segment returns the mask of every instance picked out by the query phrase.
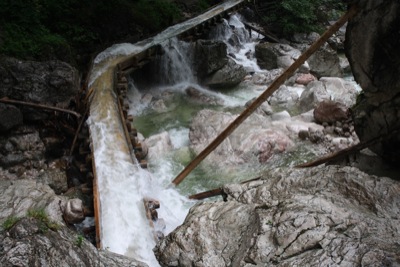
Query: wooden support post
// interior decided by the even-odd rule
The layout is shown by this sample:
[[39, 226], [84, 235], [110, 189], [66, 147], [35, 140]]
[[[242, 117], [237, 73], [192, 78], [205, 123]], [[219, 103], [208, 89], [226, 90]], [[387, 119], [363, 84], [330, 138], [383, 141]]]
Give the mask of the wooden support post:
[[221, 143], [248, 117], [290, 77], [306, 60], [336, 32], [340, 29], [348, 19], [355, 15], [357, 11], [356, 7], [355, 4], [335, 23], [315, 42], [283, 73], [276, 79], [274, 81], [258, 98], [245, 110], [221, 133], [192, 161], [188, 165], [172, 182], [173, 184], [178, 185], [194, 168], [198, 166], [203, 159], [208, 155]]

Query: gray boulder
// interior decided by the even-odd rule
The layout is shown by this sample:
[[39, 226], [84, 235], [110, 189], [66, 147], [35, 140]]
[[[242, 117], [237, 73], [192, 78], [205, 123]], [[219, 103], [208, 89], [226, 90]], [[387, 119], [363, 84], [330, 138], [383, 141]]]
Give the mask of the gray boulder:
[[371, 176], [351, 167], [325, 166], [309, 169], [276, 169], [264, 175], [261, 180], [224, 186], [223, 190], [228, 202], [219, 201], [200, 203], [192, 207], [184, 223], [159, 243], [154, 251], [162, 266], [196, 266], [200, 267], [213, 266], [378, 266], [386, 265], [393, 266], [400, 265], [400, 257], [398, 251], [400, 208], [400, 184], [387, 178]]
[[[28, 180], [4, 181], [0, 180], [0, 221], [3, 225], [0, 240], [1, 247], [0, 252], [0, 258], [1, 266], [7, 267], [16, 266], [43, 266], [56, 267], [63, 266], [67, 267], [84, 266], [115, 267], [136, 266], [145, 267], [147, 265], [136, 260], [112, 253], [105, 250], [99, 250], [87, 240], [71, 230], [65, 225], [61, 208], [66, 204], [66, 197], [57, 196], [51, 188], [33, 180]], [[28, 210], [40, 210], [43, 209], [48, 217], [50, 223], [45, 223], [38, 219], [28, 215]], [[18, 218], [14, 224], [3, 224], [6, 220], [12, 218]]]
[[221, 41], [201, 40], [197, 40], [194, 45], [194, 68], [200, 81], [204, 80], [207, 76], [211, 74], [225, 66], [228, 62], [227, 51], [227, 47], [225, 43]]
[[218, 70], [209, 77], [206, 81], [206, 85], [212, 88], [217, 89], [224, 89], [233, 87], [237, 85], [242, 82], [247, 73], [243, 66], [238, 64], [233, 60], [229, 59], [227, 64], [222, 68]]
[[12, 58], [4, 57], [0, 57], [0, 98], [5, 97], [12, 99], [44, 104], [55, 105], [62, 107], [66, 107], [71, 99], [77, 95], [80, 87], [80, 79], [78, 71], [76, 69], [64, 62], [58, 61], [37, 62], [33, 61], [23, 61]]
[[314, 74], [317, 78], [324, 77], [343, 77], [343, 72], [340, 65], [340, 61], [336, 52], [326, 44], [325, 46], [321, 47], [314, 53], [309, 57], [308, 62], [310, 68], [310, 72]]
[[300, 109], [305, 112], [315, 108], [318, 104], [319, 103], [325, 100], [329, 100], [330, 98], [328, 93], [326, 89], [321, 81], [311, 81], [307, 86], [305, 90], [301, 93], [299, 104], [300, 102]]
[[331, 77], [323, 77], [318, 81], [313, 81], [308, 84], [305, 89], [302, 93], [300, 97], [300, 110], [307, 111], [314, 108], [323, 101], [327, 100], [331, 100], [342, 104], [349, 108], [353, 106], [356, 102], [356, 98], [359, 93], [357, 90], [355, 85], [341, 78]]
[[299, 99], [299, 96], [295, 91], [289, 90], [287, 86], [283, 85], [279, 87], [279, 88], [269, 99], [269, 103], [274, 107], [278, 107], [291, 110], [294, 106], [296, 106]]
[[[285, 44], [265, 43], [261, 43], [256, 45], [255, 50], [255, 57], [257, 58], [257, 62], [260, 67], [261, 68], [269, 70], [278, 68], [282, 68], [286, 69], [302, 54], [299, 50], [294, 48], [289, 45]], [[307, 72], [308, 66], [307, 62], [300, 68]]]

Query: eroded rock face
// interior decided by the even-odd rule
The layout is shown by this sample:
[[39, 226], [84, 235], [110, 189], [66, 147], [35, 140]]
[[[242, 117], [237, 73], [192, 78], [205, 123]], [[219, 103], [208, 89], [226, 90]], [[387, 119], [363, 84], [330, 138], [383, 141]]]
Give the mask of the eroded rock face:
[[227, 202], [201, 203], [194, 206], [191, 210], [183, 225], [179, 227], [157, 245], [155, 252], [162, 266], [332, 266], [366, 266], [395, 265], [400, 264], [397, 243], [400, 237], [399, 221], [400, 217], [400, 183], [389, 179], [371, 176], [351, 167], [326, 166], [309, 169], [277, 169], [263, 176], [261, 180], [239, 185], [226, 185], [223, 190], [227, 196]]
[[[13, 217], [18, 219], [16, 223], [2, 230], [0, 236], [0, 265], [5, 267], [18, 266], [31, 266], [35, 267], [44, 266], [55, 267], [64, 266], [68, 267], [83, 266], [117, 266], [121, 267], [130, 266], [137, 266], [144, 267], [148, 265], [126, 257], [103, 250], [99, 250], [84, 238], [68, 228], [64, 222], [62, 215], [62, 207], [64, 207], [66, 202], [66, 197], [55, 195], [54, 191], [48, 186], [33, 180], [25, 180], [8, 181], [0, 180], [0, 223], [3, 224], [9, 218]], [[28, 216], [28, 211], [31, 210], [35, 211], [43, 209], [51, 222], [51, 226], [33, 217]]]
[[[400, 1], [392, 0], [387, 1], [381, 0], [358, 0], [358, 5], [363, 8], [354, 18], [350, 20], [347, 27], [345, 48], [355, 79], [360, 85], [365, 93], [358, 99], [357, 104], [353, 110], [356, 131], [362, 142], [390, 132], [400, 127], [400, 64], [400, 55], [399, 51], [400, 41]], [[400, 141], [400, 133], [396, 134], [371, 148], [376, 152], [392, 163], [399, 165]]]
[[76, 95], [79, 89], [79, 76], [78, 71], [66, 63], [58, 61], [37, 62], [31, 61], [22, 61], [11, 58], [0, 58], [0, 97], [7, 96], [11, 98], [20, 100], [44, 103], [52, 103], [52, 104], [69, 101], [71, 97]]
[[148, 265], [126, 257], [103, 250], [98, 250], [84, 238], [80, 240], [79, 236], [64, 226], [57, 230], [44, 229], [40, 222], [33, 218], [24, 218], [19, 221], [8, 231], [8, 235], [4, 235], [0, 236], [0, 242], [2, 249], [0, 252], [0, 258], [2, 266], [6, 267], [17, 266], [28, 266], [37, 267], [41, 266], [56, 267], [62, 266], [69, 267], [81, 266], [118, 267], [130, 266], [135, 267], [144, 267]]
[[195, 57], [194, 68], [200, 81], [203, 80], [209, 75], [225, 66], [228, 62], [227, 51], [227, 47], [225, 43], [221, 41], [202, 40], [198, 40], [194, 45], [194, 53]]
[[222, 68], [218, 70], [207, 78], [205, 83], [211, 88], [220, 89], [218, 88], [224, 89], [233, 87], [239, 84], [243, 80], [247, 73], [243, 66], [238, 64], [232, 59], [229, 58], [228, 62]]
[[14, 106], [10, 105], [5, 105], [0, 103], [0, 134], [6, 132], [11, 129], [23, 123], [23, 118], [22, 114], [19, 109]]

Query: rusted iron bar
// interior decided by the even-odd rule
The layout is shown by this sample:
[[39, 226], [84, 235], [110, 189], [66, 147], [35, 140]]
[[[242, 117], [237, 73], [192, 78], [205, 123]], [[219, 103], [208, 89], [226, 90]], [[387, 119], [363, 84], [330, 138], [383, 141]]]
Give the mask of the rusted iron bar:
[[4, 97], [0, 99], [0, 102], [10, 104], [14, 104], [27, 106], [40, 109], [44, 109], [62, 112], [65, 113], [71, 114], [73, 115], [79, 119], [81, 116], [80, 114], [74, 111], [60, 108], [56, 107], [39, 104], [32, 103], [23, 101], [13, 100], [6, 97]]
[[174, 185], [179, 185], [183, 180], [193, 169], [199, 165], [204, 158], [208, 155], [221, 143], [248, 117], [282, 85], [305, 61], [336, 32], [344, 25], [347, 20], [356, 14], [357, 10], [356, 6], [354, 5], [315, 42], [283, 73], [244, 111], [222, 132], [194, 159], [187, 166], [172, 182]]

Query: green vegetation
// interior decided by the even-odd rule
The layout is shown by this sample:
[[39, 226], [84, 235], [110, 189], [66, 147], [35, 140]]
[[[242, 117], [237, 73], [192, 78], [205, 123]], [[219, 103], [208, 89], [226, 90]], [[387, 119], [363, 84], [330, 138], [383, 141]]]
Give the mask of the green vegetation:
[[163, 0], [153, 0], [151, 1], [147, 0], [139, 0], [134, 2], [132, 8], [132, 12], [134, 20], [137, 24], [142, 26], [147, 29], [154, 32], [167, 27], [172, 24], [177, 20], [181, 19], [181, 12], [178, 7], [178, 6], [170, 2]]
[[289, 35], [296, 32], [309, 32], [314, 31], [321, 32], [324, 24], [330, 20], [335, 20], [346, 10], [346, 6], [343, 2], [335, 0], [272, 0], [260, 5], [264, 13], [263, 16], [264, 21], [269, 25], [271, 29], [284, 35]]
[[14, 216], [12, 216], [8, 217], [4, 222], [3, 221], [2, 228], [7, 231], [11, 229], [15, 224], [15, 222], [16, 224], [19, 220], [20, 219]]
[[28, 217], [37, 219], [38, 220], [40, 224], [39, 225], [40, 231], [44, 233], [45, 232], [49, 229], [56, 231], [60, 228], [60, 225], [55, 222], [51, 221], [46, 213], [44, 209], [30, 209], [32, 210], [28, 210], [27, 215]]
[[105, 47], [115, 42], [120, 42], [128, 40], [136, 40], [159, 31], [180, 19], [181, 12], [174, 2], [163, 0], [67, 0], [60, 1], [51, 0], [0, 0], [0, 53], [19, 58], [40, 60], [51, 59], [58, 59], [79, 65], [84, 62], [86, 64], [90, 62], [90, 57]]
[[[100, 51], [114, 43], [127, 41], [134, 42], [160, 31], [168, 26], [181, 20], [183, 11], [200, 12], [205, 10], [212, 5], [220, 2], [213, 0], [197, 0], [193, 7], [188, 7], [184, 1], [156, 0], [75, 0], [0, 0], [0, 54], [4, 54], [22, 59], [32, 59], [36, 60], [59, 59], [81, 67], [89, 64], [92, 57]], [[258, 1], [264, 10], [264, 19], [271, 28], [286, 34], [298, 32], [318, 31], [321, 27], [319, 22], [337, 18], [345, 9], [345, 5], [341, 1], [329, 0], [271, 0], [269, 1]]]
[[[44, 233], [49, 229], [56, 231], [60, 229], [60, 225], [50, 220], [44, 209], [29, 209], [27, 213], [27, 217], [32, 218], [34, 218], [39, 221], [39, 228], [40, 232]], [[7, 231], [11, 229], [21, 218], [19, 218], [14, 216], [10, 216], [3, 222], [2, 227], [3, 229]]]
[[81, 247], [83, 242], [84, 238], [82, 235], [78, 235], [76, 239], [75, 244], [79, 247]]

